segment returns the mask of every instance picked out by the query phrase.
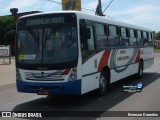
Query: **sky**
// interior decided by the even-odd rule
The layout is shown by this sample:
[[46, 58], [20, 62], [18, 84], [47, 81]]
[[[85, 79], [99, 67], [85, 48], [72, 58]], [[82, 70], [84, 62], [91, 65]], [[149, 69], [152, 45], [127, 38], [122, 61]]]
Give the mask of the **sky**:
[[[160, 0], [113, 0], [112, 4], [109, 7], [105, 12], [104, 14], [107, 15], [104, 17], [107, 17], [120, 21], [144, 27], [149, 28], [152, 30], [157, 32], [160, 31], [160, 9], [159, 4], [160, 6]], [[48, 0], [0, 0], [0, 16], [6, 15], [10, 15], [10, 8], [17, 8], [19, 9], [19, 13], [23, 12], [36, 11], [42, 11], [46, 12], [51, 11], [61, 11], [62, 9], [62, 5], [57, 3], [52, 2]], [[99, 0], [81, 0], [81, 3], [82, 11], [85, 12], [93, 14], [96, 9], [96, 8], [98, 1]], [[102, 11], [105, 9], [110, 2], [112, 0], [101, 0], [102, 2]], [[61, 2], [61, 0], [52, 0], [54, 1]], [[88, 9], [90, 10], [85, 10]]]

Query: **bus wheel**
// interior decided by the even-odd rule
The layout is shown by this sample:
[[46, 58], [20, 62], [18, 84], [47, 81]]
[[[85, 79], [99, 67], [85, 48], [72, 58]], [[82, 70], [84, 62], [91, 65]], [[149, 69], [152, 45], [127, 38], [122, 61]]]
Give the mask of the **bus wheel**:
[[141, 60], [139, 63], [138, 73], [137, 74], [137, 78], [142, 78], [143, 74], [143, 62]]
[[107, 78], [104, 71], [102, 71], [99, 79], [99, 87], [97, 93], [98, 91], [98, 95], [102, 95], [106, 93], [107, 85], [107, 81], [108, 83]]
[[53, 94], [48, 94], [47, 98], [52, 99], [55, 97]]

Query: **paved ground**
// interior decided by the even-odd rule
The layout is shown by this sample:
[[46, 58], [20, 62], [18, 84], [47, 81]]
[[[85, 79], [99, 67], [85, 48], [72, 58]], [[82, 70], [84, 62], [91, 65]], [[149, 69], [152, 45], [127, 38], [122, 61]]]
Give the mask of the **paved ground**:
[[[1, 86], [14, 83], [16, 82], [16, 74], [15, 70], [16, 72], [15, 66], [15, 62], [14, 57], [12, 57], [11, 64], [9, 65], [6, 64], [2, 65], [1, 63], [0, 68], [0, 86]], [[5, 62], [8, 63], [8, 59], [6, 57]]]
[[[106, 95], [99, 97], [89, 94], [82, 96], [66, 96], [50, 98], [46, 96], [39, 96], [35, 94], [21, 93], [16, 92], [15, 79], [15, 65], [13, 60], [11, 65], [1, 65], [0, 68], [0, 111], [52, 111], [53, 113], [56, 111], [72, 111], [68, 114], [72, 114], [73, 111], [101, 111], [97, 114], [100, 116], [104, 116], [108, 111], [160, 111], [160, 86], [159, 88], [160, 82], [160, 54], [156, 53], [155, 56], [155, 64], [149, 69], [145, 71], [143, 79], [139, 80], [144, 84], [144, 90], [140, 93], [123, 93], [122, 88], [123, 84], [133, 85], [140, 81], [132, 77], [127, 78], [119, 82], [112, 84]], [[116, 119], [123, 120], [159, 120], [160, 118], [140, 118], [142, 117], [136, 118], [128, 118], [130, 117], [122, 118], [113, 118], [106, 117], [108, 118], [102, 117], [101, 118], [93, 117], [80, 118], [74, 117], [59, 117], [53, 119], [60, 120], [107, 120], [118, 120]], [[83, 114], [88, 114], [87, 112]], [[19, 118], [20, 120], [23, 118]], [[50, 118], [51, 120], [54, 118]], [[17, 118], [14, 119], [17, 120]]]

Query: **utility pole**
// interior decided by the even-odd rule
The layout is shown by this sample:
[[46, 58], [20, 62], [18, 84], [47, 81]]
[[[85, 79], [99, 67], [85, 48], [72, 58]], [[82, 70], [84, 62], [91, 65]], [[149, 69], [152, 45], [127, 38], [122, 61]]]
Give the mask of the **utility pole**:
[[95, 14], [99, 16], [104, 16], [102, 12], [102, 7], [101, 0], [98, 0], [98, 3]]

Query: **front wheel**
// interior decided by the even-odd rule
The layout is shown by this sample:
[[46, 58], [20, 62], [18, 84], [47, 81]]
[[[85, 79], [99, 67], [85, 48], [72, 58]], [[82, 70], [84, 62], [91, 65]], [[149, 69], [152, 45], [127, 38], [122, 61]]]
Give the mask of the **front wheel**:
[[106, 93], [106, 90], [108, 86], [108, 79], [106, 78], [108, 78], [105, 72], [103, 71], [102, 70], [99, 80], [99, 87], [97, 91], [98, 93], [98, 95], [102, 95]]

